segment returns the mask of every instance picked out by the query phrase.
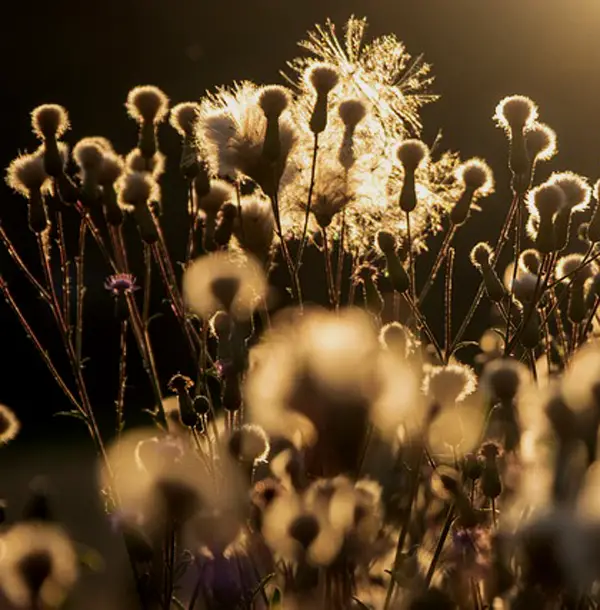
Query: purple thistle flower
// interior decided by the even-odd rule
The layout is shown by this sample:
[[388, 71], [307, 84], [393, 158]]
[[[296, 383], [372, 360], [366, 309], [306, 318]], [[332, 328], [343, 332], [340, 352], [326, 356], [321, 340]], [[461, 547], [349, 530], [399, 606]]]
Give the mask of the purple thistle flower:
[[119, 273], [108, 277], [104, 284], [105, 289], [109, 291], [112, 295], [116, 297], [131, 293], [140, 288], [136, 284], [136, 278], [132, 274], [126, 273]]

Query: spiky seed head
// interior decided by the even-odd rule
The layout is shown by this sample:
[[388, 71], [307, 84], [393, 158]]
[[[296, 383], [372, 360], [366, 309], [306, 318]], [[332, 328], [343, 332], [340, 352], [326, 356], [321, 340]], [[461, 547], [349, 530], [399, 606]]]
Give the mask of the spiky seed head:
[[128, 172], [122, 176], [118, 183], [119, 197], [120, 205], [125, 204], [124, 207], [133, 206], [146, 205], [149, 200], [154, 199], [157, 192], [157, 184], [149, 174], [140, 172]]
[[367, 113], [367, 106], [362, 100], [356, 99], [348, 99], [343, 101], [339, 104], [338, 111], [340, 118], [346, 127], [354, 129], [365, 117]]
[[557, 137], [555, 131], [546, 124], [536, 122], [529, 127], [525, 133], [525, 141], [528, 154], [530, 159], [538, 161], [545, 161], [551, 159], [558, 152], [557, 141]]
[[129, 152], [126, 157], [125, 160], [126, 167], [130, 170], [136, 172], [149, 172], [156, 181], [165, 171], [165, 155], [158, 151], [155, 152], [152, 158], [148, 159], [144, 157], [140, 149], [136, 147]]
[[538, 251], [534, 249], [525, 249], [521, 254], [519, 258], [519, 269], [522, 271], [527, 273], [538, 274], [540, 270], [541, 259], [540, 255]]
[[537, 118], [538, 114], [538, 110], [537, 106], [530, 98], [520, 95], [515, 95], [503, 98], [497, 106], [494, 117], [499, 125], [507, 130], [511, 130], [520, 131], [531, 126]]
[[569, 171], [552, 173], [547, 183], [557, 185], [562, 190], [565, 196], [565, 205], [572, 211], [583, 211], [589, 206], [592, 190], [587, 179], [584, 177]]
[[217, 213], [225, 203], [234, 201], [236, 196], [236, 192], [234, 187], [226, 181], [218, 179], [214, 179], [210, 181], [210, 189], [209, 193], [198, 200], [198, 209], [206, 215], [216, 215]]
[[8, 407], [0, 403], [0, 445], [6, 444], [16, 437], [21, 427], [19, 420], [13, 411]]
[[37, 107], [31, 113], [32, 128], [36, 136], [41, 139], [52, 137], [59, 138], [70, 128], [68, 113], [64, 107], [56, 104], [45, 104]]
[[473, 265], [478, 268], [486, 266], [490, 264], [493, 259], [493, 252], [491, 246], [486, 242], [480, 242], [474, 246], [470, 253], [470, 259]]
[[480, 195], [486, 195], [491, 193], [494, 188], [494, 177], [491, 169], [484, 159], [474, 158], [467, 161], [458, 167], [456, 173], [457, 179], [463, 183], [465, 187], [477, 192]]
[[379, 250], [384, 254], [395, 253], [397, 244], [395, 236], [391, 233], [387, 231], [378, 231], [376, 235], [376, 245]]
[[474, 372], [470, 367], [460, 364], [453, 364], [444, 366], [432, 366], [426, 373], [423, 384], [423, 391], [427, 395], [435, 402], [439, 404], [452, 404], [463, 400], [475, 391], [477, 384], [477, 380]]
[[319, 62], [312, 65], [306, 72], [306, 83], [314, 89], [317, 94], [322, 95], [328, 95], [330, 91], [336, 87], [339, 81], [339, 74], [337, 68], [331, 64]]
[[29, 197], [30, 193], [42, 189], [48, 180], [48, 176], [45, 171], [44, 166], [43, 155], [37, 154], [32, 154], [22, 155], [13, 160], [7, 169], [6, 181], [8, 186], [25, 197]]
[[109, 152], [103, 154], [103, 157], [98, 177], [98, 180], [101, 185], [112, 185], [120, 178], [123, 173], [125, 165], [123, 159], [115, 153]]
[[73, 156], [75, 161], [80, 168], [85, 171], [99, 171], [102, 165], [104, 158], [105, 149], [97, 138], [84, 138], [75, 145], [73, 152]]
[[406, 171], [414, 171], [421, 165], [427, 161], [429, 154], [429, 149], [421, 140], [413, 139], [409, 139], [400, 142], [396, 149], [396, 156]]
[[184, 102], [178, 104], [171, 109], [169, 123], [181, 136], [193, 137], [196, 122], [200, 112], [200, 104], [193, 102]]
[[560, 209], [566, 205], [566, 197], [564, 191], [556, 184], [547, 182], [529, 191], [527, 201], [527, 205], [530, 213], [539, 217], [542, 216], [551, 217]]
[[137, 86], [130, 91], [127, 98], [126, 106], [129, 116], [139, 123], [152, 123], [157, 124], [163, 121], [168, 112], [169, 99], [164, 92], [155, 86], [149, 85]]
[[278, 118], [289, 106], [291, 102], [291, 93], [287, 88], [276, 85], [272, 85], [270, 86], [265, 86], [258, 91], [258, 104], [267, 118]]
[[243, 462], [256, 462], [265, 461], [270, 451], [270, 446], [268, 436], [262, 427], [254, 424], [244, 424], [232, 434], [229, 440], [229, 450], [234, 458]]

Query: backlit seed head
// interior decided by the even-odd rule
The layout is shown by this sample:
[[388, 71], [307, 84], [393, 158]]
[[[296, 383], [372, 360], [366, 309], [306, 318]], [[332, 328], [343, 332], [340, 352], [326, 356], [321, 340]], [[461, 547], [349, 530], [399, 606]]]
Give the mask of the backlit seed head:
[[566, 197], [564, 191], [555, 183], [546, 182], [530, 191], [527, 198], [527, 205], [530, 213], [538, 216], [545, 216], [550, 218], [560, 209], [566, 205]]
[[151, 85], [136, 87], [129, 92], [126, 103], [126, 106], [129, 116], [139, 123], [152, 123], [157, 124], [163, 121], [168, 112], [169, 99], [159, 88]]
[[184, 102], [178, 104], [171, 109], [169, 123], [181, 136], [188, 137], [193, 136], [195, 127], [200, 111], [200, 104], [193, 102]]
[[45, 104], [35, 108], [31, 114], [32, 127], [36, 136], [41, 139], [45, 139], [50, 137], [59, 138], [70, 128], [68, 113], [64, 107], [56, 104]]
[[427, 161], [429, 154], [429, 149], [422, 141], [414, 139], [409, 139], [401, 142], [396, 149], [396, 156], [406, 171], [414, 172], [418, 167]]
[[324, 63], [316, 63], [307, 70], [305, 76], [306, 83], [314, 89], [317, 94], [322, 95], [326, 95], [337, 86], [339, 79], [337, 68], [330, 64]]
[[494, 188], [494, 179], [492, 171], [488, 164], [482, 159], [474, 158], [467, 161], [458, 167], [456, 174], [458, 179], [463, 183], [466, 188], [476, 191], [478, 195], [486, 195], [492, 192]]
[[550, 159], [555, 156], [558, 150], [556, 133], [546, 124], [535, 122], [525, 133], [525, 142], [529, 158], [533, 161], [545, 161]]
[[340, 118], [346, 127], [353, 129], [364, 119], [367, 113], [367, 108], [365, 104], [362, 100], [354, 99], [343, 100], [339, 105], [338, 112]]
[[480, 242], [475, 245], [470, 254], [470, 259], [473, 265], [477, 267], [483, 267], [489, 265], [493, 258], [493, 252], [491, 246], [486, 242]]
[[267, 118], [278, 118], [287, 109], [291, 102], [291, 93], [287, 88], [275, 85], [262, 87], [258, 93], [258, 102], [262, 110]]
[[530, 98], [520, 95], [514, 95], [502, 99], [497, 106], [494, 117], [499, 125], [508, 130], [515, 130], [520, 131], [533, 125], [538, 115], [538, 109], [536, 105]]

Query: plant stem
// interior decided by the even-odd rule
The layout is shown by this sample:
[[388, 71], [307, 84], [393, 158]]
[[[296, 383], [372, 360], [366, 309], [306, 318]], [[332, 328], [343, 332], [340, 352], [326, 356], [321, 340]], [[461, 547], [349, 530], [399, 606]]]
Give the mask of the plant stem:
[[452, 504], [448, 510], [447, 516], [442, 529], [432, 560], [425, 578], [425, 588], [429, 588], [444, 546], [454, 518], [454, 507]]
[[457, 229], [456, 225], [452, 224], [446, 234], [431, 271], [424, 286], [419, 295], [418, 300], [419, 305], [421, 305], [432, 287], [434, 282], [446, 256], [447, 256], [451, 243]]
[[312, 204], [312, 200], [316, 178], [316, 172], [318, 152], [318, 133], [314, 133], [312, 161], [311, 168], [311, 174], [308, 195], [303, 230], [301, 238], [296, 262], [294, 266], [294, 271], [297, 273], [301, 263], [303, 252], [305, 247], [309, 221]]
[[451, 344], [452, 311], [452, 283], [453, 279], [454, 257], [455, 253], [454, 248], [449, 248], [448, 253], [446, 267], [445, 290], [445, 356], [444, 363], [447, 364], [451, 355], [449, 351]]

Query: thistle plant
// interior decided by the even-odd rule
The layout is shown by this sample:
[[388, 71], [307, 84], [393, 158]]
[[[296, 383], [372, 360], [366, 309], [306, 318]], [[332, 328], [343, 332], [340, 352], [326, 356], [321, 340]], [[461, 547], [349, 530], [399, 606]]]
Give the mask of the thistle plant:
[[[60, 412], [85, 424], [98, 455], [97, 482], [107, 517], [124, 540], [138, 607], [149, 610], [268, 610], [558, 608], [591, 610], [600, 604], [598, 453], [600, 358], [599, 184], [566, 169], [542, 180], [543, 162], [557, 154], [557, 134], [537, 119], [545, 110], [523, 94], [501, 99], [493, 117], [508, 135], [511, 202], [494, 199], [494, 171], [483, 158], [464, 159], [422, 139], [420, 108], [438, 98], [428, 91], [434, 81], [421, 57], [412, 59], [395, 35], [366, 42], [366, 21], [352, 17], [341, 39], [331, 21], [311, 32], [301, 46], [308, 54], [287, 64], [287, 85], [241, 82], [173, 106], [168, 123], [181, 137], [181, 150], [169, 150], [160, 140], [170, 101], [157, 86], [140, 86], [125, 94], [127, 110], [139, 129], [128, 153], [102, 137], [84, 137], [68, 152], [68, 110], [50, 103], [32, 110], [31, 123], [41, 147], [18, 156], [7, 168], [6, 184], [27, 201], [29, 228], [38, 247], [40, 266], [29, 265], [0, 225], [0, 241], [51, 317], [70, 368], [66, 370], [40, 340], [35, 321], [27, 319], [8, 282], [0, 276], [3, 297], [65, 397]], [[73, 590], [87, 577], [79, 567], [79, 546], [53, 517], [45, 495], [37, 490], [19, 522], [6, 524], [0, 538], [0, 586], [7, 604], [17, 608], [68, 608]], [[114, 424], [110, 429], [89, 392], [87, 289], [99, 283], [88, 267], [91, 248], [101, 259], [119, 338]], [[456, 238], [481, 222], [485, 205], [505, 209], [505, 220], [493, 244], [473, 239], [466, 252]], [[163, 350], [152, 323], [157, 314], [168, 319], [181, 362], [157, 363]], [[139, 358], [152, 404], [144, 409], [128, 387], [133, 358]], [[21, 427], [15, 413], [0, 405], [0, 446], [14, 439]], [[162, 177], [176, 157], [185, 200], [178, 201]], [[452, 323], [456, 288], [469, 296], [471, 305], [456, 331]], [[181, 219], [180, 248], [168, 242], [163, 209]], [[430, 236], [444, 232], [427, 273], [422, 273]], [[464, 283], [459, 272], [472, 263], [481, 276], [474, 287]], [[427, 309], [435, 283], [443, 284], [443, 308]], [[479, 337], [470, 323], [487, 319], [487, 328]], [[166, 307], [155, 311], [152, 295], [159, 292]]]

